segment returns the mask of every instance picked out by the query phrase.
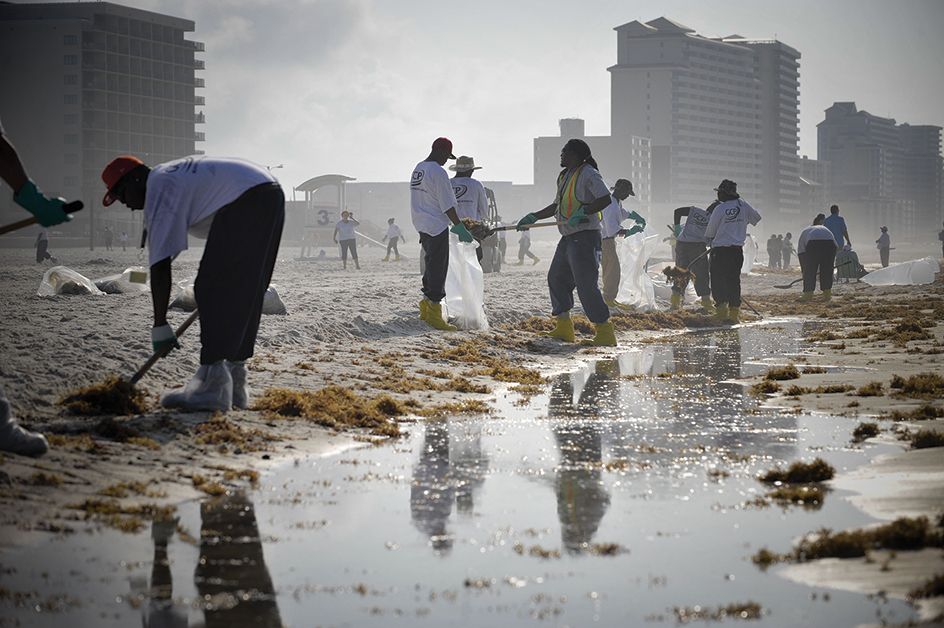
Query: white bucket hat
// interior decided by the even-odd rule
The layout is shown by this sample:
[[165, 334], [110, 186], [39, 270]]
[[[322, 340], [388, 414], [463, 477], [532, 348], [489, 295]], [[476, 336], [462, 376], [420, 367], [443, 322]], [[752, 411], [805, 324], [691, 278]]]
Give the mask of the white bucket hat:
[[475, 166], [473, 157], [467, 156], [461, 156], [457, 158], [456, 163], [449, 166], [449, 170], [460, 172], [481, 169], [482, 167]]

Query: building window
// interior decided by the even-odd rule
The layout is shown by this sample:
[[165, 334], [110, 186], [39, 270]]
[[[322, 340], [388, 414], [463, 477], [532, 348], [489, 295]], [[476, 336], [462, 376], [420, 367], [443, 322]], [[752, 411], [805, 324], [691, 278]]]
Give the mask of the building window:
[[78, 115], [74, 114], [66, 114], [64, 117], [64, 123], [67, 124], [77, 124], [78, 122]]
[[65, 75], [64, 78], [64, 84], [69, 85], [76, 85], [78, 81], [76, 80], [78, 79], [77, 75]]
[[64, 58], [64, 64], [67, 65], [75, 65], [78, 63], [78, 59], [77, 55], [65, 55]]
[[78, 154], [70, 154], [68, 153], [64, 155], [64, 163], [69, 164], [74, 164], [78, 163]]
[[77, 36], [75, 35], [65, 35], [64, 38], [64, 45], [77, 45]]
[[78, 144], [78, 134], [65, 134], [64, 137], [64, 144]]
[[71, 187], [78, 187], [78, 177], [74, 176], [66, 176], [63, 180], [64, 186]]
[[65, 94], [64, 97], [64, 104], [68, 105], [72, 105], [77, 104], [77, 98], [78, 98], [76, 94]]

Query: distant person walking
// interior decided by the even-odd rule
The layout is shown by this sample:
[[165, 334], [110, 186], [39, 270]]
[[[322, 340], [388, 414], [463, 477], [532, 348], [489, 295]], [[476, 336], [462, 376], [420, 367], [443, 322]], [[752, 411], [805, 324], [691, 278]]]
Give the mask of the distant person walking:
[[740, 273], [743, 265], [743, 246], [747, 236], [747, 225], [756, 225], [761, 219], [761, 215], [737, 194], [737, 184], [733, 181], [725, 179], [715, 189], [719, 203], [712, 212], [705, 234], [711, 240], [710, 271], [711, 288], [716, 307], [716, 312], [713, 317], [717, 320], [732, 320], [739, 323], [739, 311], [741, 299]]
[[53, 257], [47, 252], [49, 241], [47, 228], [43, 226], [40, 226], [38, 232], [36, 241], [34, 245], [36, 248], [36, 262], [41, 263], [47, 259], [52, 260], [53, 264], [57, 263], [57, 259]]
[[334, 231], [333, 238], [334, 242], [340, 245], [342, 264], [343, 269], [347, 269], [347, 264], [348, 250], [350, 252], [356, 268], [359, 269], [359, 264], [356, 247], [356, 237], [355, 228], [360, 224], [349, 211], [342, 211], [342, 220], [337, 223]]
[[944, 256], [944, 229], [942, 229], [939, 233], [939, 239], [942, 243], [942, 256]]
[[458, 328], [443, 319], [441, 302], [445, 297], [445, 283], [448, 271], [449, 257], [449, 232], [456, 233], [461, 242], [473, 242], [473, 237], [457, 215], [456, 208], [457, 203], [450, 179], [443, 166], [449, 159], [454, 159], [452, 142], [443, 136], [432, 142], [431, 151], [426, 159], [417, 164], [411, 176], [411, 213], [414, 226], [419, 233], [424, 259], [422, 286], [423, 298], [419, 301], [420, 318], [439, 330], [454, 331]]
[[395, 218], [388, 218], [388, 229], [384, 238], [387, 242], [387, 246], [386, 255], [383, 261], [389, 261], [391, 250], [395, 253], [395, 261], [400, 261], [400, 255], [398, 251], [398, 242], [402, 236], [402, 232], [399, 226], [395, 224]]
[[105, 227], [104, 234], [105, 245], [107, 251], [111, 251], [114, 237], [114, 233], [110, 227]]
[[781, 253], [775, 234], [771, 234], [766, 244], [766, 248], [768, 255], [768, 269], [776, 269], [779, 265]]
[[520, 232], [519, 242], [518, 261], [515, 265], [523, 265], [526, 256], [532, 259], [532, 265], [536, 265], [540, 260], [534, 254], [530, 252], [531, 241], [530, 230], [525, 229]]
[[119, 238], [122, 248], [123, 252], [124, 251], [128, 250], [126, 249], [128, 241], [128, 236], [126, 232], [122, 230], [122, 234]]
[[791, 262], [791, 256], [795, 251], [792, 240], [792, 232], [787, 232], [784, 236], [781, 252], [782, 258], [782, 268], [785, 270], [789, 270]]
[[824, 226], [825, 215], [821, 213], [815, 217], [811, 227], [804, 230], [798, 238], [798, 257], [802, 271], [803, 279], [803, 294], [798, 301], [812, 301], [815, 289], [817, 274], [820, 279], [820, 286], [825, 301], [831, 300], [831, 287], [833, 283], [833, 272], [837, 248], [834, 233]]
[[[630, 196], [635, 196], [632, 184], [628, 179], [618, 179], [611, 190], [610, 203], [601, 213], [601, 244], [602, 248], [601, 265], [603, 287], [602, 292], [605, 303], [612, 308], [625, 307], [616, 301], [621, 275], [620, 265], [616, 245], [616, 236], [622, 237], [643, 231], [647, 222], [634, 211], [626, 211], [621, 204]], [[628, 230], [623, 229], [622, 222], [631, 218], [638, 223]]]
[[834, 204], [830, 208], [830, 216], [826, 217], [823, 225], [829, 229], [833, 233], [837, 248], [842, 248], [844, 244], [844, 240], [851, 248], [852, 244], [847, 229], [846, 222], [839, 214], [840, 210], [838, 206]]
[[888, 230], [887, 226], [881, 226], [881, 234], [876, 241], [878, 250], [879, 250], [881, 262], [883, 267], [888, 267], [889, 263], [890, 243], [890, 237], [888, 234]]
[[[498, 240], [498, 250], [501, 262], [501, 264], [505, 264], [506, 251], [507, 249], [506, 232], [501, 230], [496, 233]], [[501, 215], [496, 215], [497, 224], [496, 227], [503, 227], [510, 226], [515, 223], [507, 223], [503, 221]]]
[[[677, 208], [674, 212], [674, 223], [673, 232], [678, 233], [675, 246], [675, 264], [680, 268], [686, 268], [695, 275], [694, 287], [697, 295], [701, 300], [701, 306], [711, 313], [716, 312], [711, 300], [708, 255], [708, 238], [704, 235], [711, 215], [720, 202], [716, 200], [705, 209], [695, 206]], [[682, 287], [673, 285], [673, 292], [671, 298], [671, 309], [681, 308]], [[684, 228], [680, 223], [682, 217], [687, 217]]]

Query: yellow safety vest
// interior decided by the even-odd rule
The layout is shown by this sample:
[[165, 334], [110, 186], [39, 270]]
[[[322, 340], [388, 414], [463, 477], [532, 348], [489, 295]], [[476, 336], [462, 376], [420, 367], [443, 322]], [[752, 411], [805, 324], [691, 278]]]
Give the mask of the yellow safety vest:
[[582, 207], [582, 204], [577, 197], [575, 189], [578, 176], [580, 171], [586, 164], [581, 164], [574, 172], [569, 180], [565, 182], [563, 176], [567, 173], [562, 173], [559, 177], [558, 184], [560, 200], [557, 209], [558, 213], [565, 218], [570, 218], [572, 214]]

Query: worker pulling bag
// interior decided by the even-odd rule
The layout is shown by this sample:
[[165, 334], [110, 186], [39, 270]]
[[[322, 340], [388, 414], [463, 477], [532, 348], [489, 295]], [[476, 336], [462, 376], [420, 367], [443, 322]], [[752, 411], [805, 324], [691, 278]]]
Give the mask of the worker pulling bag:
[[455, 234], [450, 234], [449, 264], [445, 285], [446, 296], [444, 301], [443, 316], [445, 320], [456, 319], [452, 321], [458, 328], [465, 330], [487, 330], [488, 324], [484, 309], [484, 275], [476, 254], [477, 243], [460, 242]]
[[750, 274], [751, 271], [756, 259], [758, 249], [757, 242], [753, 235], [747, 233], [743, 247], [743, 262], [741, 272], [742, 275]]
[[656, 246], [659, 234], [655, 229], [647, 225], [641, 233], [637, 233], [620, 239], [617, 251], [620, 262], [620, 283], [616, 301], [631, 306], [636, 312], [650, 313], [655, 311], [655, 290], [652, 278], [646, 272], [648, 262]]

